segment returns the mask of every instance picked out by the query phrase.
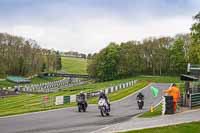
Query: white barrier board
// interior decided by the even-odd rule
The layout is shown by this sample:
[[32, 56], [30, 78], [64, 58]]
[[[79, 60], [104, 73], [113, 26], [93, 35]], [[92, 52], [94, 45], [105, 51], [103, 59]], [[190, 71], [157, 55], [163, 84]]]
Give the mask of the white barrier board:
[[70, 102], [76, 102], [76, 95], [71, 95], [70, 98]]
[[64, 103], [64, 97], [62, 96], [56, 96], [55, 106], [56, 105], [60, 105]]

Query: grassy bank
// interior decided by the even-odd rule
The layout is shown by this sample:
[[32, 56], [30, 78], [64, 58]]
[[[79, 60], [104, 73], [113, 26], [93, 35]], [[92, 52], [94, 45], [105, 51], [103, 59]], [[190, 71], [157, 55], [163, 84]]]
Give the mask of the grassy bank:
[[10, 82], [6, 80], [2, 81], [0, 81], [0, 88], [9, 87], [15, 86], [15, 83]]
[[81, 74], [87, 74], [87, 70], [86, 72], [87, 66], [87, 60], [82, 58], [65, 57], [62, 57], [62, 70], [66, 72], [66, 73]]
[[148, 129], [138, 130], [126, 132], [124, 133], [153, 133], [151, 132], [158, 133], [200, 133], [200, 122], [191, 122], [193, 123], [188, 123], [176, 125], [163, 127], [155, 128]]
[[156, 108], [155, 107], [153, 112], [147, 111], [149, 112], [146, 112], [140, 116], [138, 117], [147, 118], [158, 116], [162, 114], [161, 110], [162, 112], [162, 105], [160, 105], [158, 106]]
[[151, 82], [160, 83], [181, 83], [182, 81], [181, 82], [180, 77], [174, 76], [147, 76], [143, 75], [141, 76], [140, 76], [135, 77], [139, 80], [143, 80]]

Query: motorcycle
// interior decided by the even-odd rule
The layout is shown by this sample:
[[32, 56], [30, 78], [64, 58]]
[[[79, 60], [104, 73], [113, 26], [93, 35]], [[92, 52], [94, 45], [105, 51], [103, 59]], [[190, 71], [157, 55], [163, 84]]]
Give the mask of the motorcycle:
[[104, 115], [109, 116], [110, 114], [109, 113], [110, 111], [109, 106], [106, 101], [105, 99], [101, 98], [98, 103], [98, 107], [100, 110], [101, 116], [106, 116]]
[[81, 112], [81, 111], [86, 112], [87, 106], [87, 102], [85, 100], [81, 99], [77, 99], [78, 111]]
[[139, 109], [141, 110], [142, 109], [144, 105], [144, 101], [140, 99], [137, 101]]

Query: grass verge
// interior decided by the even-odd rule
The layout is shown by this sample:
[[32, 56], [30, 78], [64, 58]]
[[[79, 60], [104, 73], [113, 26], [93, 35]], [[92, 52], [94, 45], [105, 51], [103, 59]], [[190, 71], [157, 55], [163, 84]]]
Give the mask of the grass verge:
[[147, 111], [149, 112], [146, 112], [143, 114], [138, 117], [144, 118], [148, 118], [158, 116], [159, 116], [163, 113], [161, 112], [162, 110], [162, 105], [160, 105], [156, 107], [153, 112]]
[[124, 132], [125, 133], [153, 133], [151, 132], [156, 133], [200, 133], [200, 121], [198, 122], [187, 123], [181, 124], [170, 126], [161, 127], [157, 128], [154, 128], [139, 130]]

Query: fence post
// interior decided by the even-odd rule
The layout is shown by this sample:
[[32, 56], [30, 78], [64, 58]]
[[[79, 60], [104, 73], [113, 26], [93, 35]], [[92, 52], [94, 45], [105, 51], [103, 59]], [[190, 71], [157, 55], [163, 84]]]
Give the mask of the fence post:
[[166, 107], [166, 101], [164, 96], [162, 96], [162, 115], [165, 115]]
[[190, 94], [189, 101], [189, 108], [192, 109], [192, 94]]

